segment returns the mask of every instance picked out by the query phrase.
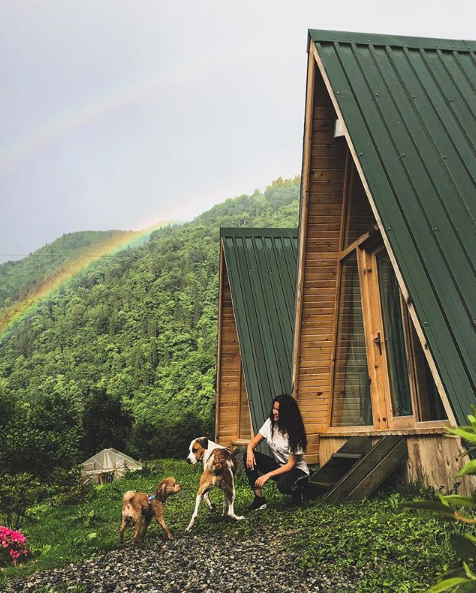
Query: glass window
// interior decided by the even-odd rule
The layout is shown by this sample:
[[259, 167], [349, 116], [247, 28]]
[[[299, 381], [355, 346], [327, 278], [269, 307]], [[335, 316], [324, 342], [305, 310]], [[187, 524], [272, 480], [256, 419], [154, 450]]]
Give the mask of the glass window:
[[372, 413], [370, 397], [370, 384], [368, 371], [358, 266], [356, 253], [354, 250], [341, 264], [340, 294], [337, 341], [335, 358], [332, 421], [332, 426], [340, 427], [345, 426], [372, 425]]
[[390, 259], [386, 252], [382, 251], [377, 256], [378, 276], [385, 345], [393, 413], [393, 417], [413, 415], [412, 407], [403, 322], [402, 315], [400, 291]]
[[417, 394], [418, 414], [418, 420], [423, 421], [446, 420], [447, 416], [431, 372], [418, 336], [412, 322], [409, 318], [410, 332], [410, 337], [413, 349], [413, 361]]

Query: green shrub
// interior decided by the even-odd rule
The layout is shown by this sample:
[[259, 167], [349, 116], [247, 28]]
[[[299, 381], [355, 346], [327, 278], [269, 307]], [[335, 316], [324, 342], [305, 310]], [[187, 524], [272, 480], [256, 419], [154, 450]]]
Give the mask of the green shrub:
[[26, 516], [27, 509], [37, 503], [46, 492], [46, 488], [31, 474], [23, 473], [12, 475], [4, 473], [0, 475], [0, 515], [3, 524], [11, 529], [18, 530]]
[[[463, 534], [455, 533], [450, 536], [450, 543], [459, 560], [448, 570], [440, 576], [440, 580], [430, 589], [430, 593], [435, 593], [452, 590], [458, 593], [476, 593], [476, 536], [464, 530]], [[464, 525], [475, 525], [476, 494], [474, 490], [469, 497], [456, 494], [444, 495], [438, 494], [439, 501], [418, 501], [405, 504], [408, 508], [427, 510], [439, 514], [443, 519], [456, 521]], [[453, 429], [446, 429], [447, 434], [456, 437], [460, 437], [476, 446], [476, 408], [472, 407], [473, 415], [468, 415], [469, 425]], [[465, 464], [456, 477], [476, 474], [476, 458]], [[475, 451], [476, 447], [472, 447], [469, 452]]]
[[213, 418], [202, 419], [193, 412], [177, 410], [177, 413], [169, 413], [165, 416], [159, 416], [154, 419], [136, 423], [133, 430], [133, 434], [129, 448], [133, 455], [142, 458], [152, 458], [165, 457], [186, 458], [191, 440], [198, 436], [213, 434]]

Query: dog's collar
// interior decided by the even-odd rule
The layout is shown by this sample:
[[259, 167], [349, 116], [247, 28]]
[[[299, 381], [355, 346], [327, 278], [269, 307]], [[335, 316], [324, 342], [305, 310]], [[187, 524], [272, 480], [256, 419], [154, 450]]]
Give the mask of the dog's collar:
[[148, 519], [149, 519], [153, 516], [152, 501], [155, 499], [155, 495], [147, 495], [147, 498], [148, 506], [146, 510], [142, 509], [142, 514]]

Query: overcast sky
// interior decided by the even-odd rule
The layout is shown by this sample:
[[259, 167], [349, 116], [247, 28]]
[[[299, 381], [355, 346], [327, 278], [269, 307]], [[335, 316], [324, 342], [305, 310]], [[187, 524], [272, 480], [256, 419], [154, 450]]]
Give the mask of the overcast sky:
[[404, 0], [390, 4], [379, 0], [336, 0], [332, 2], [304, 0], [176, 0], [0, 0], [0, 262], [18, 258], [67, 233], [80, 230], [141, 229], [163, 219], [189, 220], [224, 199], [267, 187], [277, 176], [290, 177], [300, 173], [305, 93], [307, 28], [311, 28], [464, 39], [476, 39], [476, 1]]

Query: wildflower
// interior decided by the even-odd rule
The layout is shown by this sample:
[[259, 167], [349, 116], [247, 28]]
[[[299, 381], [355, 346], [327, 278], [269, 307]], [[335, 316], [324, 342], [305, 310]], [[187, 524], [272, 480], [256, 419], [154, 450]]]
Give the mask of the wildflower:
[[19, 558], [23, 556], [24, 557], [28, 555], [27, 538], [20, 532], [1, 526], [0, 527], [0, 565], [7, 565], [11, 562], [16, 566]]

